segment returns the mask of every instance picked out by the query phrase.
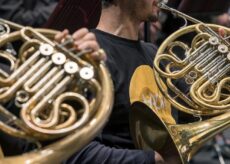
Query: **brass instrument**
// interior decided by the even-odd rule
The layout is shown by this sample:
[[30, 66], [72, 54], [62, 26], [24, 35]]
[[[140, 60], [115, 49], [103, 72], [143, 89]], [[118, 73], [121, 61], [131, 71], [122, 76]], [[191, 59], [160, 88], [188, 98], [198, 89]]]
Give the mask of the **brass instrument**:
[[[174, 119], [168, 108], [159, 108], [154, 104], [146, 104], [143, 100], [133, 103], [130, 120], [131, 126], [131, 132], [137, 147], [145, 149], [152, 149], [160, 153], [167, 163], [174, 164], [183, 163], [187, 163], [204, 143], [220, 132], [226, 129], [230, 126], [230, 73], [230, 45], [229, 41], [230, 29], [225, 27], [211, 24], [205, 24], [200, 21], [169, 7], [164, 2], [158, 2], [161, 9], [169, 11], [178, 16], [195, 24], [183, 27], [168, 37], [159, 48], [154, 61], [154, 68], [155, 80], [158, 88], [164, 96], [159, 102], [169, 102], [171, 106], [181, 111], [189, 114], [200, 119], [200, 121], [186, 124], [176, 124]], [[219, 27], [226, 31], [226, 36], [218, 36]], [[151, 99], [151, 94], [154, 96], [157, 93], [143, 93], [143, 96]], [[184, 41], [186, 36], [193, 39]], [[202, 120], [204, 116], [212, 118]], [[161, 113], [169, 113], [166, 116]], [[160, 65], [164, 63], [164, 68]]]
[[[69, 157], [92, 140], [104, 126], [111, 112], [113, 101], [113, 87], [108, 70], [103, 62], [91, 59], [91, 50], [76, 51], [73, 47], [73, 39], [69, 37], [61, 43], [57, 43], [53, 41], [57, 31], [46, 29], [36, 29], [29, 27], [25, 27], [6, 20], [0, 19], [0, 58], [1, 64], [7, 66], [7, 70], [0, 67], [0, 130], [9, 135], [24, 139], [37, 145], [37, 149], [33, 151], [20, 155], [11, 157], [5, 156], [0, 147], [0, 163], [30, 163], [59, 163]], [[19, 113], [17, 116], [5, 107], [10, 103], [13, 103]], [[9, 48], [9, 44], [16, 44], [20, 46], [16, 52]], [[51, 141], [56, 139], [45, 147], [41, 147], [41, 141]], [[18, 58], [13, 54], [17, 53]]]

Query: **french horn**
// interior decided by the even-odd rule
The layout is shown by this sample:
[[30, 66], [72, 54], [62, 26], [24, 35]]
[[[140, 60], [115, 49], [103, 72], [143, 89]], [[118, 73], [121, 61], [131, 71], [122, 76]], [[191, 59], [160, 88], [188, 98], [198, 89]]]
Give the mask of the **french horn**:
[[[73, 48], [73, 39], [69, 37], [61, 43], [54, 42], [54, 37], [58, 31], [47, 29], [35, 29], [31, 27], [25, 27], [15, 23], [6, 20], [0, 19], [0, 62], [2, 67], [0, 69], [0, 130], [4, 133], [13, 137], [23, 139], [38, 146], [34, 150], [14, 156], [5, 156], [0, 145], [0, 163], [37, 163], [59, 163], [69, 157], [91, 141], [101, 130], [107, 121], [112, 109], [113, 101], [113, 87], [109, 72], [103, 61], [94, 60], [91, 56], [92, 50], [86, 50], [78, 51]], [[41, 146], [44, 141], [49, 144]], [[10, 103], [14, 110], [8, 107]], [[18, 47], [16, 49], [10, 47]]]
[[[230, 43], [229, 41], [230, 29], [222, 26], [211, 24], [206, 24], [181, 12], [169, 7], [161, 1], [158, 5], [163, 10], [169, 11], [175, 15], [194, 23], [193, 25], [185, 26], [173, 33], [162, 43], [157, 52], [154, 62], [154, 75], [157, 86], [161, 94], [157, 103], [145, 103], [152, 101], [141, 100], [133, 103], [130, 117], [131, 131], [135, 144], [138, 148], [155, 150], [161, 154], [166, 163], [174, 164], [187, 163], [205, 142], [210, 140], [213, 136], [230, 127], [230, 89], [229, 85], [230, 80], [229, 76], [230, 72]], [[172, 108], [200, 119], [200, 121], [194, 122], [190, 122], [186, 124], [177, 124], [170, 111]], [[172, 106], [166, 109], [164, 104], [161, 109], [156, 105], [164, 102], [170, 103]], [[143, 93], [143, 97], [149, 99], [159, 93], [153, 93]], [[221, 27], [225, 32], [227, 36], [222, 36], [218, 35], [218, 31]]]

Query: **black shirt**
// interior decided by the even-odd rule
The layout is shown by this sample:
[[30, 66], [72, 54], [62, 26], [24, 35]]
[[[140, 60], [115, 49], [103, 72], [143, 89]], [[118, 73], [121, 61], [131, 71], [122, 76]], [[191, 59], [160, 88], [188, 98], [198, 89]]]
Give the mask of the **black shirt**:
[[[155, 50], [151, 44], [140, 41], [129, 40], [112, 35], [98, 30], [95, 31], [98, 41], [100, 45], [106, 52], [108, 57], [107, 61], [107, 65], [112, 76], [112, 81], [113, 79], [115, 90], [115, 98], [113, 111], [110, 118], [108, 123], [104, 130], [104, 134], [110, 134], [126, 139], [128, 143], [130, 141], [129, 128], [129, 119], [128, 119], [130, 108], [130, 104], [129, 89], [130, 81], [134, 72], [138, 66], [144, 65], [148, 65], [152, 67], [153, 57]], [[125, 143], [117, 143], [122, 145], [127, 143], [123, 141]]]

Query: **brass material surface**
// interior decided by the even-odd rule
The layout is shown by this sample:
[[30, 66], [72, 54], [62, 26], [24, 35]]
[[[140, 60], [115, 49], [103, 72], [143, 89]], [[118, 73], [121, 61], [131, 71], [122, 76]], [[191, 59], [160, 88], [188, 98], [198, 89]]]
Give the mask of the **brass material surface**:
[[[31, 163], [59, 163], [69, 157], [88, 143], [100, 132], [107, 121], [112, 109], [113, 101], [113, 87], [110, 75], [104, 63], [105, 62], [93, 60], [90, 56], [93, 51], [89, 50], [78, 51], [70, 49], [74, 41], [68, 41], [68, 44], [58, 43], [54, 41], [54, 37], [57, 31], [46, 29], [35, 29], [31, 27], [25, 27], [6, 20], [0, 19], [0, 25], [4, 27], [6, 32], [0, 34], [0, 58], [3, 58], [6, 62], [1, 64], [6, 65], [7, 70], [0, 68], [0, 115], [3, 120], [0, 119], [0, 130], [9, 135], [25, 139], [38, 145], [44, 141], [49, 139], [50, 144], [43, 147], [39, 147], [33, 151], [20, 155], [11, 157], [5, 156], [0, 158], [0, 163]], [[5, 48], [7, 44], [15, 43], [16, 41], [20, 46], [16, 58], [10, 50]], [[11, 113], [4, 105], [12, 101], [19, 110], [19, 115]]]
[[[130, 121], [131, 131], [136, 147], [147, 150], [151, 149], [160, 153], [166, 162], [172, 164], [187, 164], [197, 151], [209, 140], [219, 133], [230, 127], [230, 86], [229, 88], [230, 62], [229, 58], [230, 50], [230, 45], [229, 41], [230, 29], [222, 26], [211, 24], [206, 24], [189, 16], [167, 6], [162, 2], [158, 3], [160, 8], [171, 12], [175, 15], [194, 23], [195, 25], [185, 26], [173, 33], [162, 43], [157, 52], [154, 62], [154, 79], [151, 88], [146, 92], [142, 92], [142, 97], [149, 97], [151, 99], [157, 95], [163, 95], [164, 102], [172, 105], [159, 110], [157, 105], [153, 103], [150, 105], [141, 98], [136, 98], [132, 105], [132, 109], [130, 113]], [[200, 119], [200, 121], [194, 122], [188, 122], [185, 124], [177, 124], [171, 112], [171, 108]], [[226, 36], [218, 36], [219, 29], [225, 30]], [[139, 88], [135, 90], [142, 91], [147, 88]], [[156, 90], [160, 90], [160, 94], [156, 92]], [[160, 114], [165, 112], [165, 115]]]

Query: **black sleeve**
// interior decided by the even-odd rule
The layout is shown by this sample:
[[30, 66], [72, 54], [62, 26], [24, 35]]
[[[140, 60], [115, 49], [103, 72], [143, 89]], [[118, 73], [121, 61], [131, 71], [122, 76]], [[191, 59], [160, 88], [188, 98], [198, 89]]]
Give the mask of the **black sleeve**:
[[106, 146], [97, 141], [93, 141], [79, 152], [71, 156], [68, 160], [63, 163], [66, 164], [74, 164], [78, 163], [85, 164], [153, 164], [155, 163], [154, 156], [154, 152], [152, 151], [134, 150], [124, 149], [120, 149], [109, 147]]
[[53, 11], [57, 3], [58, 2], [54, 2], [42, 1], [43, 0], [37, 1], [31, 1], [33, 2], [32, 5], [30, 0], [30, 5], [28, 0], [16, 0], [18, 1], [12, 0], [1, 0], [0, 3], [0, 17], [20, 24], [25, 25], [36, 27], [40, 27], [41, 26], [46, 22], [50, 15]]

